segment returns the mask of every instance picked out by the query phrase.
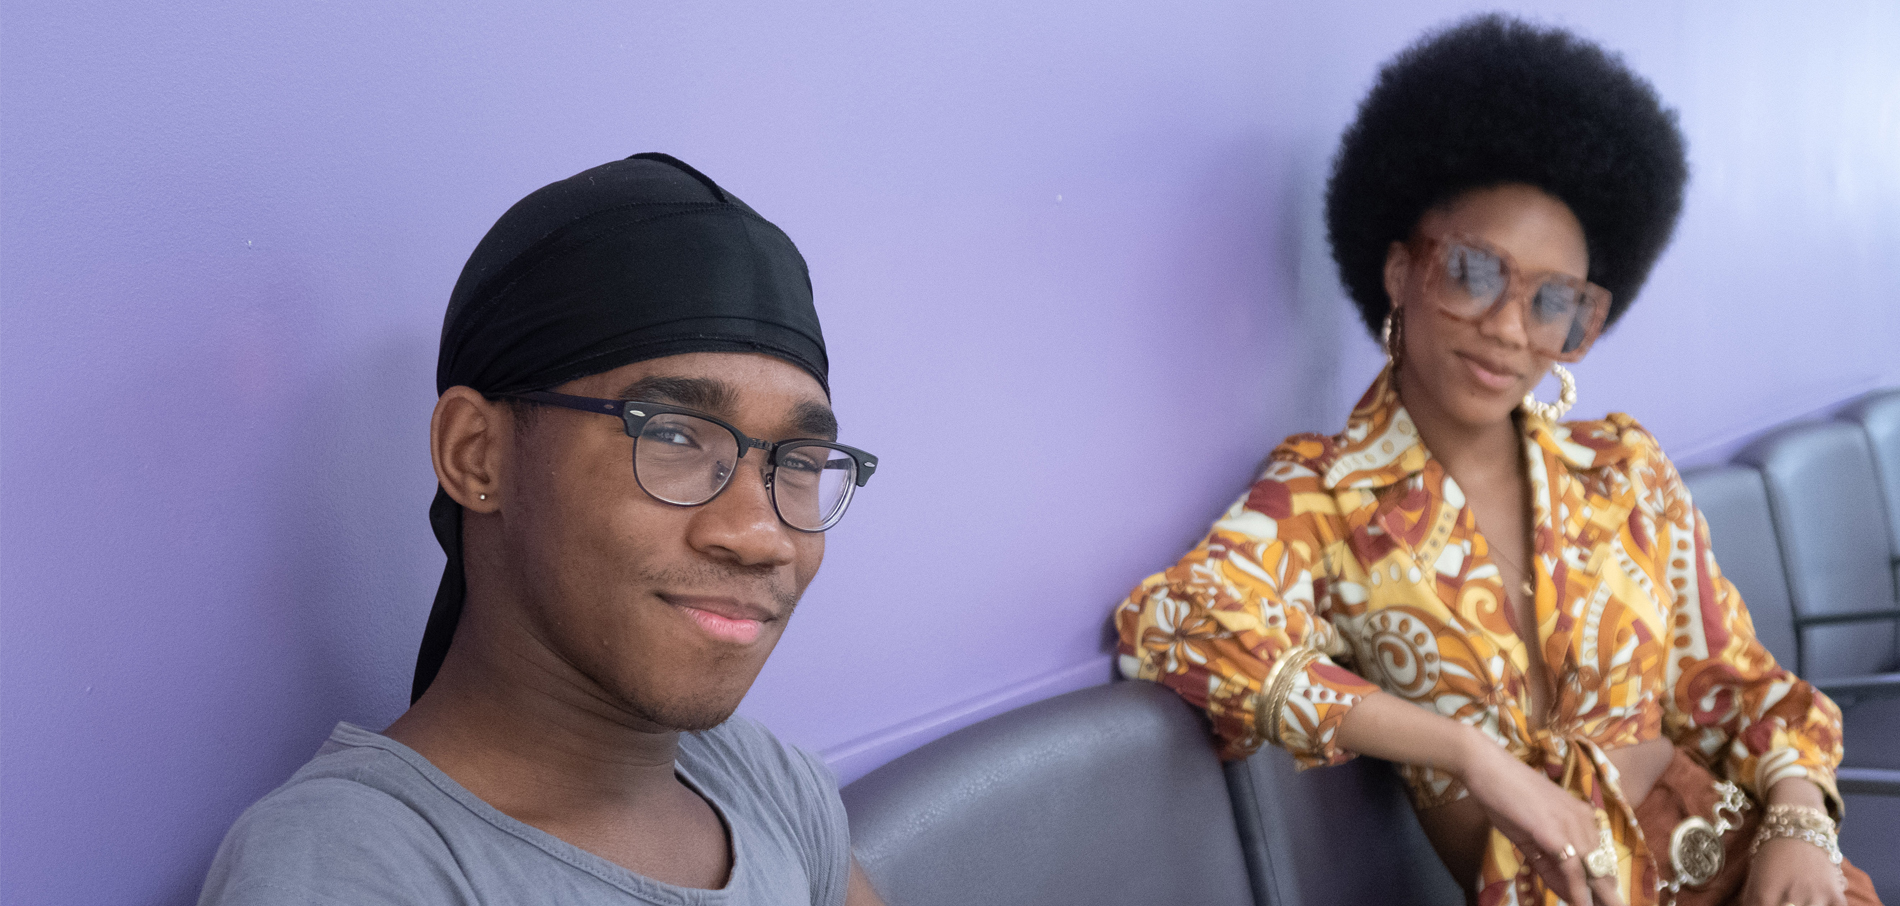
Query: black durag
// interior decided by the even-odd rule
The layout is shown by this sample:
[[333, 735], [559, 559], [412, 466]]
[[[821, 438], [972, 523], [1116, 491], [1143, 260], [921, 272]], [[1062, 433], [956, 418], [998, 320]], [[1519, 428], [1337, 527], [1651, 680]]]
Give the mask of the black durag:
[[[667, 154], [647, 153], [590, 169], [537, 190], [510, 208], [480, 241], [459, 277], [446, 312], [438, 360], [438, 394], [458, 384], [491, 396], [552, 387], [642, 360], [693, 352], [753, 352], [771, 355], [803, 368], [828, 391], [828, 363], [804, 260], [787, 235], [698, 171]], [[448, 562], [420, 645], [411, 700], [419, 699], [440, 670], [462, 613], [466, 590], [462, 549], [462, 508], [439, 487], [429, 514]]]

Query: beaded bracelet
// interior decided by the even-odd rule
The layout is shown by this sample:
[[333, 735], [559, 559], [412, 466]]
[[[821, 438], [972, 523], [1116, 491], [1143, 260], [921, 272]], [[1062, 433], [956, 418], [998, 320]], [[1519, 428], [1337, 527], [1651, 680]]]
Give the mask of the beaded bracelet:
[[1751, 846], [1751, 860], [1762, 844], [1772, 839], [1783, 837], [1800, 839], [1824, 850], [1835, 868], [1841, 884], [1846, 884], [1842, 866], [1843, 857], [1838, 845], [1838, 833], [1833, 822], [1817, 810], [1804, 806], [1772, 805], [1763, 820]]
[[1780, 804], [1769, 806], [1764, 819], [1767, 823], [1787, 824], [1808, 829], [1823, 834], [1834, 834], [1838, 831], [1835, 822], [1823, 811], [1815, 807], [1795, 804]]
[[1784, 825], [1771, 825], [1764, 823], [1756, 835], [1752, 849], [1758, 849], [1760, 845], [1772, 839], [1785, 837], [1801, 839], [1825, 850], [1829, 855], [1830, 861], [1838, 866], [1843, 860], [1835, 835], [1820, 833], [1812, 830]]

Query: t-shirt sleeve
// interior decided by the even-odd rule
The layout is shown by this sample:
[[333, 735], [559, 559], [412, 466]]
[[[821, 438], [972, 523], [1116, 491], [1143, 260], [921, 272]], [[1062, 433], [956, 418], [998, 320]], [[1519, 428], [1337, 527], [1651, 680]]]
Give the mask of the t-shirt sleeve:
[[215, 857], [199, 900], [199, 906], [427, 906], [474, 903], [444, 841], [419, 814], [389, 795], [349, 780], [331, 778], [306, 781], [276, 791], [243, 813], [226, 836]]

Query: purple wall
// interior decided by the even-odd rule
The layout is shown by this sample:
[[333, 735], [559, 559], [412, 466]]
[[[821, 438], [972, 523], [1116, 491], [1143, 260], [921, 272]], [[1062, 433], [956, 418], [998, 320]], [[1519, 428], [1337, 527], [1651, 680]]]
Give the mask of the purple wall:
[[[836, 400], [850, 441], [878, 452], [888, 465], [832, 539], [828, 564], [745, 708], [852, 776], [945, 730], [1011, 705], [1107, 678], [1106, 611], [1125, 589], [1184, 549], [1285, 432], [1336, 427], [1378, 358], [1345, 309], [1318, 231], [1319, 188], [1332, 144], [1380, 60], [1466, 3], [823, 3], [778, 4], [468, 3], [455, 14], [396, 4], [80, 4], [7, 0], [0, 9], [0, 798], [0, 901], [188, 904], [227, 822], [310, 754], [338, 718], [378, 727], [397, 715], [441, 560], [424, 521], [432, 484], [425, 442], [436, 332], [451, 283], [476, 239], [510, 202], [545, 182], [634, 150], [667, 149], [702, 167], [786, 228], [810, 258], [835, 364]], [[1900, 15], [1891, 3], [1526, 6], [1619, 47], [1682, 110], [1696, 173], [1681, 234], [1630, 317], [1580, 370], [1584, 411], [1635, 410], [1686, 463], [1716, 458], [1758, 430], [1900, 379]]]

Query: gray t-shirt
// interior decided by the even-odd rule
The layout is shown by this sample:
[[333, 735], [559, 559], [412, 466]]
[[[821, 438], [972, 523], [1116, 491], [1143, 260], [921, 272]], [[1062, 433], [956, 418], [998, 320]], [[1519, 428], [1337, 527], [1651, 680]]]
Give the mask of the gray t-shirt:
[[736, 716], [714, 730], [680, 735], [678, 775], [712, 805], [728, 828], [733, 860], [732, 876], [723, 890], [684, 889], [645, 878], [502, 813], [466, 790], [410, 748], [381, 735], [343, 722], [306, 766], [240, 816], [215, 856], [199, 906], [371, 906], [375, 904], [497, 906], [511, 904], [713, 906], [772, 904], [836, 906], [844, 901], [849, 865], [849, 830], [833, 776], [814, 756], [780, 742], [758, 723]]

